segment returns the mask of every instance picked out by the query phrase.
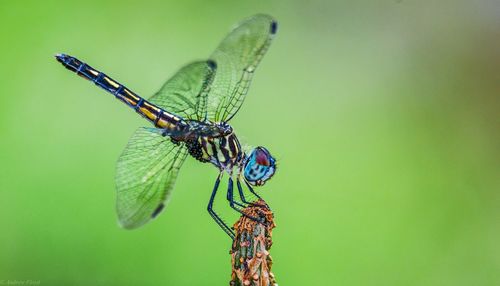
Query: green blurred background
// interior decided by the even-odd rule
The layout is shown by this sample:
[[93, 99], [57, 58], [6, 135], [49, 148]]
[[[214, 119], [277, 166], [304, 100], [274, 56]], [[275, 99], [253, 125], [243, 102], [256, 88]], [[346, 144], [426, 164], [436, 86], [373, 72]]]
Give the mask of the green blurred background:
[[[278, 173], [260, 192], [274, 209], [277, 223], [271, 254], [275, 262], [273, 269], [281, 285], [500, 285], [500, 5], [499, 1], [222, 1], [4, 1], [0, 1], [0, 148], [0, 282], [31, 279], [43, 285], [228, 285], [230, 273], [229, 240], [205, 211], [216, 174], [215, 168], [188, 158], [181, 171], [170, 206], [157, 220], [136, 231], [119, 229], [115, 213], [114, 170], [116, 160], [135, 128], [148, 124], [108, 94], [65, 70], [52, 56], [59, 52], [75, 55], [144, 96], [152, 95], [182, 64], [207, 57], [235, 23], [257, 12], [272, 14], [279, 22], [278, 34], [256, 75], [244, 106], [232, 123], [243, 144], [266, 146], [279, 160]], [[229, 211], [224, 210], [230, 223], [237, 217]], [[218, 209], [228, 208], [220, 199]]]

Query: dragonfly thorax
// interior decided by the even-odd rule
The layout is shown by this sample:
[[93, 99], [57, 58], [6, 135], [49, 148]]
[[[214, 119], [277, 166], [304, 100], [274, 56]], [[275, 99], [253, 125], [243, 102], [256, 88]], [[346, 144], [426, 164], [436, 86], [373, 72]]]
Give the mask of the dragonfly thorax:
[[192, 121], [188, 121], [189, 127], [186, 133], [193, 135], [211, 137], [216, 138], [229, 135], [233, 133], [232, 127], [228, 124], [224, 122], [215, 123], [208, 121], [203, 121], [205, 122], [199, 121], [194, 120]]
[[218, 136], [214, 137], [210, 136], [199, 136], [194, 140], [190, 140], [186, 141], [189, 153], [196, 159], [203, 162], [209, 162], [216, 166], [219, 170], [230, 169], [241, 164], [244, 154], [241, 149], [240, 143], [235, 134], [232, 131], [231, 133], [223, 136]]
[[202, 162], [210, 162], [220, 169], [227, 169], [239, 164], [244, 156], [241, 150], [239, 142], [230, 125], [224, 122], [218, 123], [213, 123], [209, 121], [200, 121], [192, 120], [190, 121], [185, 121], [186, 125], [174, 130], [164, 130], [162, 136], [169, 136], [174, 143], [184, 142], [190, 155], [194, 158]]
[[219, 130], [220, 134], [222, 134], [224, 136], [228, 135], [234, 132], [233, 131], [232, 127], [227, 123], [225, 122], [220, 122], [216, 124]]

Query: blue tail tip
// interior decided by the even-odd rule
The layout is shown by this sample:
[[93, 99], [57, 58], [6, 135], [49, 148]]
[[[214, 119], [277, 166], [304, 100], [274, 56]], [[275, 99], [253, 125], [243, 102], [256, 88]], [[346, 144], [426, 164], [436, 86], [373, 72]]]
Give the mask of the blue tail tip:
[[62, 53], [59, 53], [55, 54], [55, 57], [58, 61], [63, 62], [64, 62], [64, 61], [67, 57], [67, 55]]

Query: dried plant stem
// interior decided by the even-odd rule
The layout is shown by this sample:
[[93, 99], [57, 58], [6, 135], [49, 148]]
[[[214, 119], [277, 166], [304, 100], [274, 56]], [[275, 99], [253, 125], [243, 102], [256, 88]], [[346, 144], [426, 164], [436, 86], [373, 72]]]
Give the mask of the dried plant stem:
[[271, 271], [272, 263], [272, 259], [269, 253], [272, 243], [272, 230], [275, 226], [273, 219], [273, 214], [263, 199], [261, 199], [243, 210], [249, 216], [261, 219], [263, 223], [258, 222], [242, 215], [234, 225], [236, 236], [233, 242], [230, 253], [232, 258], [232, 274], [230, 286], [277, 286], [275, 278]]

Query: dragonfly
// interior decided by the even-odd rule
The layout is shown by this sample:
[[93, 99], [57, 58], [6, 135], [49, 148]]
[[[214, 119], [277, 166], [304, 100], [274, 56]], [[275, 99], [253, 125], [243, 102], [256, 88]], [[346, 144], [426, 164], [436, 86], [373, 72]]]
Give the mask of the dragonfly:
[[[66, 54], [56, 54], [56, 59], [66, 68], [103, 89], [113, 95], [151, 123], [154, 127], [140, 127], [133, 134], [117, 162], [115, 181], [117, 194], [116, 199], [116, 207], [119, 224], [125, 229], [134, 229], [142, 226], [159, 215], [169, 201], [179, 171], [188, 154], [200, 162], [212, 164], [219, 172], [212, 190], [207, 207], [208, 212], [215, 221], [230, 237], [234, 239], [234, 231], [221, 218], [213, 208], [214, 202], [220, 182], [224, 174], [228, 174], [227, 200], [231, 208], [245, 215], [242, 209], [252, 203], [246, 197], [244, 187], [256, 197], [260, 198], [253, 188], [265, 184], [276, 172], [276, 160], [266, 148], [261, 146], [255, 148], [247, 154], [243, 149], [232, 127], [229, 122], [240, 109], [248, 91], [254, 72], [270, 45], [277, 31], [277, 23], [270, 15], [258, 14], [242, 21], [226, 36], [207, 60], [193, 62], [183, 67], [162, 85], [159, 91], [149, 98], [145, 99], [107, 75], [74, 57]], [[238, 191], [239, 200], [235, 199], [234, 183]]]

